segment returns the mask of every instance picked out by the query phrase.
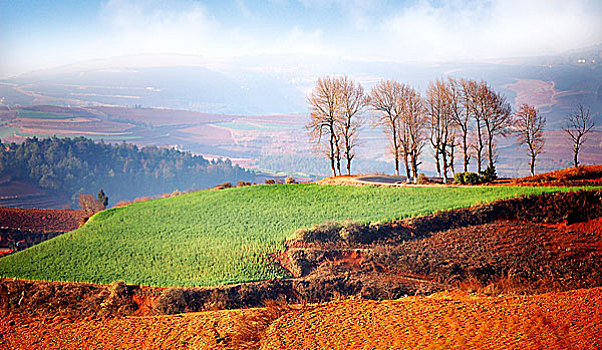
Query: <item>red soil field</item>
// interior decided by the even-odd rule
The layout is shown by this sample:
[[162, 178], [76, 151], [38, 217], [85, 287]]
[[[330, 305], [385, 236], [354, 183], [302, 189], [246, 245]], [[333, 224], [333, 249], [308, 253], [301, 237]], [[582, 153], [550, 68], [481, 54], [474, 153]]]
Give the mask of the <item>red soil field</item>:
[[[294, 308], [269, 326], [261, 338], [261, 349], [351, 349], [473, 348], [488, 349], [510, 348], [533, 349], [593, 349], [602, 347], [602, 287], [524, 297], [488, 297], [456, 291], [438, 293], [427, 297], [411, 297], [387, 301], [372, 301], [361, 299], [349, 299]], [[79, 349], [84, 348], [107, 349], [155, 349], [159, 348], [182, 349], [188, 348], [203, 349], [241, 348], [243, 344], [234, 342], [234, 336], [244, 329], [244, 322], [264, 313], [264, 309], [247, 309], [202, 312], [168, 316], [78, 319], [70, 316], [32, 318], [18, 317], [0, 319], [0, 347], [15, 349]]]
[[0, 208], [0, 228], [19, 230], [23, 230], [42, 232], [66, 232], [75, 230], [86, 215], [85, 212], [78, 210], [58, 210], [36, 209]]
[[356, 299], [325, 303], [298, 313], [288, 313], [268, 327], [264, 348], [276, 349], [392, 349], [435, 348], [439, 349], [460, 348], [498, 349], [502, 348], [541, 349], [593, 349], [602, 347], [602, 288], [595, 288], [525, 297], [481, 297], [460, 292], [445, 292], [426, 297], [411, 297], [390, 301], [371, 301]]

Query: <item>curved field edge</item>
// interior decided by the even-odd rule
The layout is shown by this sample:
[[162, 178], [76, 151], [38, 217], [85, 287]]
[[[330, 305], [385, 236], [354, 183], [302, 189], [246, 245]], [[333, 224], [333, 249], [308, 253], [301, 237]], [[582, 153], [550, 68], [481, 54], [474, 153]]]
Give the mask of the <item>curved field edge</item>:
[[26, 279], [102, 283], [123, 279], [126, 283], [155, 286], [205, 286], [290, 277], [288, 273], [271, 260], [270, 255], [285, 249], [284, 241], [292, 236], [295, 230], [328, 220], [342, 221], [348, 219], [363, 222], [388, 221], [484, 203], [504, 198], [572, 190], [565, 187], [415, 187], [398, 188], [331, 186], [303, 184], [299, 185], [266, 185], [227, 189], [219, 191], [201, 191], [180, 196], [137, 203], [124, 207], [107, 210], [94, 215], [85, 226], [13, 255], [0, 259], [0, 276]]

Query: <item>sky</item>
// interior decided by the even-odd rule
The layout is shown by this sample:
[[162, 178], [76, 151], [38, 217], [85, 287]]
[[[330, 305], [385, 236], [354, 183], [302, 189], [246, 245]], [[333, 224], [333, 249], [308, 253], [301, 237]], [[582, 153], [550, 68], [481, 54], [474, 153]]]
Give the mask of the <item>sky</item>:
[[140, 54], [172, 54], [195, 55], [214, 60], [243, 56], [290, 54], [325, 55], [369, 61], [424, 62], [460, 61], [548, 55], [602, 43], [602, 0], [497, 0], [481, 1], [409, 0], [401, 1], [367, 0], [274, 0], [259, 1], [239, 0], [196, 1], [190, 0], [109, 0], [105, 1], [43, 0], [0, 0], [0, 77], [7, 77], [35, 70], [55, 67], [88, 60]]

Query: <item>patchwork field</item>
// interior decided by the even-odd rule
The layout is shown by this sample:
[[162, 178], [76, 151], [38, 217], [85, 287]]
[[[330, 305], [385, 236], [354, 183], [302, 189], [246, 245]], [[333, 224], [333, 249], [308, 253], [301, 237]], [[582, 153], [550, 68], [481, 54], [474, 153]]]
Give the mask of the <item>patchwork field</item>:
[[363, 222], [389, 221], [406, 217], [487, 202], [502, 198], [569, 190], [569, 188], [543, 187], [420, 187], [392, 188], [327, 186], [304, 184], [241, 187], [216, 191], [202, 191], [175, 197], [137, 203], [100, 212], [81, 228], [0, 260], [0, 276], [29, 279], [56, 280], [106, 283], [123, 278], [126, 283], [161, 286], [200, 286], [262, 280], [289, 276], [288, 272], [273, 263], [271, 254], [284, 250], [284, 241], [294, 235], [295, 230], [329, 220], [342, 221], [348, 219]]

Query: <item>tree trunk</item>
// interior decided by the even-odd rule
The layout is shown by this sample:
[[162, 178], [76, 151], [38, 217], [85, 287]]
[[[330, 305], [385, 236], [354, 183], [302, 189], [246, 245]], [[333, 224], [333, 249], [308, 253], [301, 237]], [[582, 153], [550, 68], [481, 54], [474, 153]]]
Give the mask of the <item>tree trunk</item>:
[[581, 134], [578, 134], [576, 140], [575, 138], [574, 156], [574, 163], [575, 167], [578, 167], [579, 164], [578, 159], [578, 155], [580, 148]]
[[455, 149], [455, 145], [452, 143], [450, 146], [450, 168], [452, 177], [455, 177], [454, 158]]
[[489, 167], [493, 167], [494, 163], [493, 146], [493, 138], [492, 136], [488, 136], [488, 157]]
[[395, 160], [394, 159], [395, 165], [395, 175], [398, 176], [399, 176], [399, 152], [398, 148], [395, 148], [394, 154]]
[[351, 175], [351, 170], [350, 172], [351, 164], [351, 159], [349, 158], [347, 158], [347, 175]]
[[464, 172], [467, 172], [468, 170], [468, 165], [469, 161], [468, 154], [467, 135], [466, 132], [464, 135], [463, 133], [463, 144], [464, 162]]
[[448, 178], [447, 175], [447, 167], [448, 169], [447, 157], [445, 147], [446, 149], [446, 144], [442, 144], [442, 150], [441, 154], [443, 169], [443, 174], [442, 172], [443, 178], [443, 183], [447, 183]]
[[475, 147], [477, 151], [477, 173], [481, 174], [482, 166], [482, 151], [484, 147], [483, 145], [482, 134], [482, 127], [481, 123], [478, 119], [476, 122], [478, 143], [477, 147]]
[[330, 140], [330, 151], [331, 149], [330, 155], [331, 167], [333, 174], [333, 176], [336, 176], [335, 159], [334, 141], [334, 137], [333, 133], [331, 133]]
[[533, 176], [535, 175], [534, 172], [535, 159], [535, 155], [533, 152], [531, 155], [531, 160], [530, 167], [531, 175]]
[[440, 161], [439, 152], [438, 148], [436, 148], [435, 153], [436, 169], [438, 177], [441, 177]]
[[411, 180], [410, 168], [410, 163], [408, 157], [408, 153], [406, 152], [404, 152], [404, 163], [406, 171], [406, 181], [408, 184]]
[[417, 183], [418, 181], [418, 165], [417, 156], [414, 154], [412, 154], [411, 157], [412, 168], [413, 178], [414, 183]]

